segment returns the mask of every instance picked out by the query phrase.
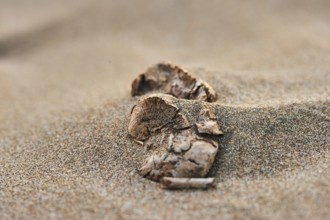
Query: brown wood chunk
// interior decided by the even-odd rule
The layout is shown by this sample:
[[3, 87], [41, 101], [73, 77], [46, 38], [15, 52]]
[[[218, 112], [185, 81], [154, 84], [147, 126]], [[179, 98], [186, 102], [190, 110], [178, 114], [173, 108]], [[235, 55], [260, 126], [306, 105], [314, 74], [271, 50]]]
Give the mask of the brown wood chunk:
[[132, 84], [132, 88], [131, 92], [132, 96], [136, 96], [143, 95], [150, 92], [158, 92], [172, 95], [177, 98], [186, 99], [190, 99], [203, 101], [212, 102], [216, 101], [217, 96], [214, 90], [210, 85], [203, 81], [199, 79], [197, 79], [181, 68], [175, 65], [164, 63], [160, 63], [148, 69], [145, 73], [141, 74], [134, 80]]
[[[191, 117], [200, 106], [199, 102], [193, 103], [181, 99], [191, 99], [211, 102], [216, 100], [216, 95], [212, 88], [206, 83], [193, 77], [179, 67], [168, 64], [158, 64], [139, 76], [134, 81], [132, 85], [132, 95], [142, 95], [153, 91], [167, 94], [154, 94], [140, 99], [131, 111], [131, 117], [128, 128], [129, 135], [136, 141], [143, 144], [146, 150], [154, 152], [145, 162], [138, 171], [141, 176], [157, 182], [163, 181], [164, 187], [171, 188], [208, 188], [214, 183], [208, 179], [204, 179], [211, 167], [218, 151], [218, 143], [200, 134], [208, 134], [217, 135], [222, 134], [214, 114], [204, 104], [197, 120]], [[196, 109], [191, 108], [186, 105], [196, 105]], [[197, 129], [193, 129], [195, 124]]]
[[128, 130], [129, 133], [134, 139], [142, 141], [146, 140], [153, 134], [159, 132], [163, 128], [168, 127], [172, 127], [178, 129], [189, 127], [189, 124], [186, 118], [181, 114], [179, 114], [179, 109], [175, 105], [171, 104], [170, 100], [165, 98], [166, 97], [161, 98], [157, 96], [151, 96], [141, 100], [133, 107], [131, 115], [131, 119], [129, 123]]
[[220, 135], [224, 133], [221, 131], [216, 118], [214, 114], [208, 109], [202, 109], [199, 115], [199, 118], [197, 122], [195, 123], [198, 131], [200, 133], [205, 134]]

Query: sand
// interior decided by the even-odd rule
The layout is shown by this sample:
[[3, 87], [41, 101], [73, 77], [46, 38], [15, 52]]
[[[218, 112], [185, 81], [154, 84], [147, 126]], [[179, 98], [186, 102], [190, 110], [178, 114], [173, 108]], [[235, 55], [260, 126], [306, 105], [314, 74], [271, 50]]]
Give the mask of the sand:
[[[1, 0], [0, 15], [0, 219], [291, 219], [330, 219], [330, 213], [330, 52], [329, 1], [324, 1], [211, 1], [141, 1], [133, 3], [128, 1], [79, 1], [21, 0], [15, 1]], [[225, 136], [219, 139], [220, 149], [209, 175], [216, 177], [217, 189], [170, 191], [161, 189], [158, 184], [136, 175], [133, 170], [142, 164], [148, 152], [129, 138], [127, 128], [131, 108], [139, 98], [130, 98], [130, 85], [135, 76], [160, 61], [170, 61], [183, 67], [209, 83], [220, 96], [214, 105]]]

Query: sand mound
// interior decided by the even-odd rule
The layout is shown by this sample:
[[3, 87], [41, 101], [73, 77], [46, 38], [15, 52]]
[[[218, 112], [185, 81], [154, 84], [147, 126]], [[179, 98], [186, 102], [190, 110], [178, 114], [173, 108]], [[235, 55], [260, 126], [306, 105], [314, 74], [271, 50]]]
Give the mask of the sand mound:
[[[134, 174], [134, 169], [142, 164], [149, 152], [128, 137], [127, 127], [131, 108], [138, 99], [127, 96], [122, 103], [105, 105], [81, 114], [76, 114], [34, 132], [33, 136], [29, 133], [2, 140], [1, 145], [1, 200], [3, 217], [17, 217], [25, 215], [39, 218], [54, 215], [66, 218], [77, 216], [93, 217], [98, 216], [139, 218], [156, 216], [169, 217], [195, 217], [223, 215], [254, 218], [259, 217], [274, 217], [272, 213], [277, 209], [279, 218], [296, 215], [325, 216], [329, 202], [329, 142], [327, 134], [329, 129], [329, 101], [304, 101], [296, 103], [266, 106], [262, 104], [247, 106], [215, 103], [216, 115], [225, 134], [219, 139], [220, 149], [214, 165], [209, 174], [217, 178], [218, 188], [214, 190], [200, 191], [166, 192], [157, 185]], [[188, 108], [196, 105], [193, 100], [182, 100]], [[302, 207], [301, 202], [305, 206], [313, 204], [308, 213]], [[226, 86], [231, 87], [240, 85], [232, 81]], [[214, 76], [205, 71], [204, 76]], [[195, 111], [196, 115], [189, 115], [197, 118], [199, 111]], [[21, 210], [16, 213], [11, 210]], [[241, 90], [248, 91], [248, 87]]]

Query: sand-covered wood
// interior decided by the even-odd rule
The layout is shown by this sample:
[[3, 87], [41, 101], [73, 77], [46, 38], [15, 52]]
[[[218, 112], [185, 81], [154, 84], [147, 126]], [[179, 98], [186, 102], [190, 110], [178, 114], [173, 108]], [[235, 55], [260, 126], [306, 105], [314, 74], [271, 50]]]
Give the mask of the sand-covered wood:
[[142, 141], [148, 139], [152, 135], [159, 132], [160, 130], [167, 129], [172, 128], [170, 129], [180, 130], [189, 128], [190, 126], [186, 118], [181, 114], [179, 109], [172, 101], [169, 97], [165, 97], [151, 96], [140, 101], [132, 108], [131, 115], [131, 119], [128, 127], [128, 131], [131, 136], [135, 139]]
[[[131, 137], [143, 143], [149, 151], [155, 151], [138, 170], [140, 175], [149, 179], [159, 182], [164, 177], [191, 178], [200, 178], [205, 177], [212, 165], [218, 151], [219, 139], [212, 140], [212, 138], [200, 136], [193, 125], [189, 122], [187, 118], [194, 118], [194, 113], [189, 111], [189, 109], [192, 111], [197, 107], [202, 106], [201, 113], [203, 116], [205, 111], [210, 113], [209, 106], [199, 101], [190, 102], [182, 99], [178, 99], [169, 95], [156, 94], [142, 98], [139, 100], [132, 110], [128, 127], [128, 131]], [[140, 150], [138, 147], [136, 150]]]
[[131, 92], [132, 96], [143, 95], [147, 93], [153, 92], [157, 92], [161, 93], [170, 94], [178, 98], [186, 99], [190, 99], [204, 101], [212, 102], [216, 101], [217, 97], [216, 93], [212, 87], [206, 82], [200, 79], [195, 78], [185, 70], [177, 65], [166, 63], [160, 63], [151, 67], [144, 73], [139, 75], [132, 83], [132, 88]]
[[220, 128], [216, 117], [215, 114], [208, 109], [202, 109], [199, 115], [198, 121], [195, 124], [199, 133], [204, 134], [219, 135], [223, 134], [223, 133]]

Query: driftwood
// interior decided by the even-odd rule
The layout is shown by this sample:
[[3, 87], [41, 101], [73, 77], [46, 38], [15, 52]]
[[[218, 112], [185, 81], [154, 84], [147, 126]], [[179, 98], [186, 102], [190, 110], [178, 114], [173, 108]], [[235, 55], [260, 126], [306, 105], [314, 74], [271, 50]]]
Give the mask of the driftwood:
[[199, 100], [202, 101], [212, 102], [216, 101], [217, 97], [216, 93], [210, 85], [202, 80], [196, 78], [182, 68], [172, 64], [165, 63], [161, 63], [149, 68], [146, 72], [141, 74], [133, 81], [131, 95], [136, 96], [143, 95], [149, 92], [155, 92], [174, 95], [172, 96], [183, 99]]
[[[139, 173], [143, 176], [154, 181], [159, 181], [164, 177], [202, 178], [207, 174], [212, 165], [218, 149], [218, 142], [208, 137], [201, 136], [196, 129], [196, 120], [192, 122], [188, 120], [192, 113], [187, 108], [183, 111], [179, 104], [186, 101], [177, 99], [171, 96], [159, 94], [149, 96], [140, 100], [133, 109], [131, 115], [131, 119], [128, 128], [129, 133], [135, 140], [143, 142], [144, 145], [148, 146], [147, 149], [152, 149], [156, 152], [147, 159], [146, 163], [139, 169]], [[201, 111], [211, 112], [207, 105], [201, 105], [197, 101], [195, 104], [202, 108]], [[204, 123], [208, 123], [206, 118], [204, 118]], [[219, 131], [217, 131], [209, 133], [213, 134]], [[212, 119], [212, 123], [217, 122]], [[185, 103], [191, 105], [193, 103]], [[191, 111], [195, 108], [190, 108]]]
[[206, 189], [211, 188], [216, 186], [215, 183], [214, 178], [180, 178], [164, 177], [161, 181], [161, 187], [165, 189]]
[[[210, 169], [213, 163], [218, 150], [218, 136], [222, 134], [220, 127], [214, 113], [212, 105], [208, 103], [216, 100], [216, 94], [212, 88], [206, 83], [199, 79], [193, 77], [185, 71], [176, 66], [168, 64], [158, 64], [136, 78], [132, 84], [132, 96], [141, 95], [152, 92], [168, 93], [166, 94], [154, 94], [142, 97], [131, 110], [131, 118], [128, 127], [128, 131], [131, 137], [137, 142], [144, 145], [148, 152], [154, 152], [147, 159], [145, 163], [138, 169], [138, 173], [142, 176], [151, 180], [159, 182], [162, 181], [163, 186], [169, 188], [207, 188], [212, 185], [214, 180], [204, 178]], [[192, 101], [184, 99], [192, 99]]]

